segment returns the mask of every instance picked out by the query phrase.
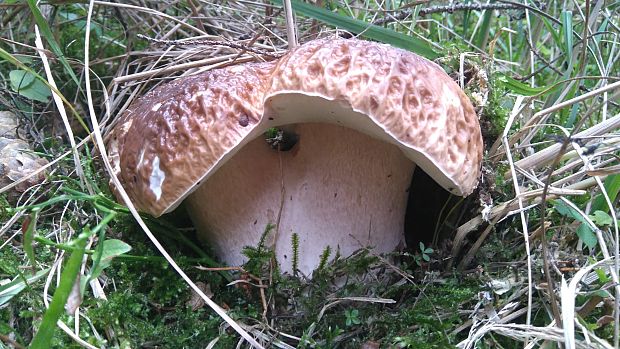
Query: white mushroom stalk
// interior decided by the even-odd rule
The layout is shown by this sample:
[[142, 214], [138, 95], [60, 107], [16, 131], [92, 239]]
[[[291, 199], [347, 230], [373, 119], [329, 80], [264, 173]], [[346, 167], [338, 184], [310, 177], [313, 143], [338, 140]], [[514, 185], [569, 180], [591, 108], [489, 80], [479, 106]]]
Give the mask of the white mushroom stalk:
[[[437, 65], [406, 51], [366, 41], [337, 39], [312, 41], [293, 50], [276, 62], [242, 65], [177, 80], [152, 91], [132, 105], [112, 134], [110, 145], [116, 170], [138, 208], [156, 216], [172, 210], [184, 199], [201, 238], [211, 244], [221, 260], [230, 265], [243, 264], [242, 247], [256, 245], [267, 224], [279, 224], [271, 241], [282, 270], [291, 271], [293, 250], [291, 239], [293, 232], [299, 236], [298, 269], [308, 276], [318, 264], [322, 252], [327, 246], [345, 256], [362, 247], [371, 246], [378, 252], [390, 252], [403, 242], [403, 229], [410, 179], [417, 164], [446, 189], [457, 195], [468, 195], [477, 185], [482, 154], [482, 140], [477, 117], [466, 95]], [[296, 136], [297, 142], [287, 151], [276, 151], [266, 141], [263, 134], [267, 129], [281, 126]]]

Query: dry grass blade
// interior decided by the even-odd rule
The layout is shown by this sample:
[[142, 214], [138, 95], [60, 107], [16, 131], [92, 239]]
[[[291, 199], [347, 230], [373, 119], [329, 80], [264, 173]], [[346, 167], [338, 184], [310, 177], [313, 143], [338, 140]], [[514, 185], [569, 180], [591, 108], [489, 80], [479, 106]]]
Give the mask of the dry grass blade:
[[[515, 162], [515, 166], [523, 170], [527, 170], [546, 165], [556, 157], [561, 147], [561, 144], [555, 144], [536, 153]], [[600, 136], [620, 128], [620, 113], [610, 118], [603, 121], [585, 130], [575, 134], [574, 138], [584, 138]], [[508, 172], [505, 176], [505, 179], [512, 175]]]
[[[59, 113], [60, 113], [71, 147], [77, 174], [83, 186], [87, 184], [84, 179], [84, 174], [74, 135], [62, 100], [56, 92], [57, 86], [53, 77], [47, 57], [44, 52], [43, 44], [41, 38], [38, 27], [35, 23], [35, 43], [45, 70], [48, 81], [51, 87], [53, 87], [52, 92], [53, 99]], [[87, 186], [88, 189], [92, 192], [92, 188]]]
[[516, 100], [511, 114], [503, 132], [502, 138], [506, 153], [506, 157], [510, 167], [510, 172], [513, 177], [513, 186], [517, 200], [519, 209], [525, 248], [526, 252], [527, 262], [528, 294], [526, 325], [531, 325], [532, 298], [533, 289], [532, 268], [529, 235], [529, 230], [527, 221], [524, 210], [523, 198], [520, 192], [520, 186], [516, 176], [516, 172], [508, 139], [508, 134], [513, 124], [524, 98], [520, 96]]
[[118, 84], [136, 80], [149, 79], [158, 76], [181, 71], [185, 71], [191, 68], [198, 68], [202, 67], [201, 72], [213, 69], [224, 67], [228, 65], [249, 62], [255, 60], [255, 57], [247, 55], [240, 56], [237, 54], [230, 54], [186, 63], [169, 67], [154, 69], [138, 73], [123, 76], [115, 78], [114, 82]]
[[575, 331], [574, 324], [578, 321], [575, 316], [575, 299], [577, 295], [577, 288], [582, 279], [595, 268], [606, 266], [612, 271], [614, 264], [612, 259], [603, 259], [580, 270], [575, 274], [567, 286], [566, 280], [562, 280], [562, 288], [561, 292], [562, 298], [562, 308], [564, 328], [565, 331], [564, 336], [564, 341], [567, 349], [575, 349]]
[[[494, 333], [519, 341], [524, 342], [530, 339], [534, 340], [525, 348], [533, 348], [533, 344], [542, 341], [547, 341], [565, 344], [563, 330], [551, 325], [548, 327], [540, 327], [516, 324], [500, 324], [489, 323], [482, 324], [471, 333], [468, 339], [458, 344], [456, 348], [463, 349], [470, 349], [475, 348], [477, 343], [487, 334]], [[595, 343], [589, 343], [582, 340], [576, 340], [574, 344], [576, 349], [590, 349], [594, 348], [609, 349], [614, 348], [610, 345], [602, 341]]]

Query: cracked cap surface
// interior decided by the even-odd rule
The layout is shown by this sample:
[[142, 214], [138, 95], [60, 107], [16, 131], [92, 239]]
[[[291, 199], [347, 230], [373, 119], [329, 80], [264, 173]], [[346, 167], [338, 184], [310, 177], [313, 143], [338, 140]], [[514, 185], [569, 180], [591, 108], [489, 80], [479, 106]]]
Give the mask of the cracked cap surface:
[[336, 39], [332, 40], [316, 40], [303, 45], [279, 60], [266, 100], [282, 95], [306, 94], [347, 103], [353, 110], [370, 119], [386, 133], [390, 135], [392, 143], [397, 144], [409, 158], [422, 168], [441, 185], [455, 195], [466, 196], [474, 190], [478, 182], [482, 157], [483, 145], [478, 118], [468, 98], [456, 83], [436, 64], [410, 52], [382, 44], [359, 40]]
[[[110, 159], [121, 182], [139, 210], [158, 216], [174, 208], [238, 149], [273, 125], [264, 120], [265, 111], [273, 100], [291, 95], [314, 96], [346, 105], [362, 118], [367, 118], [391, 138], [381, 137], [399, 146], [404, 153], [446, 189], [460, 196], [469, 195], [478, 183], [483, 146], [478, 118], [467, 96], [439, 66], [410, 52], [382, 44], [353, 39], [325, 39], [311, 41], [291, 51], [277, 61], [233, 66], [179, 79], [160, 86], [135, 101], [121, 117], [118, 124], [111, 132], [108, 144]], [[295, 122], [317, 122], [313, 119], [298, 120], [278, 120], [279, 125]]]
[[157, 216], [174, 209], [202, 178], [215, 169], [231, 150], [241, 144], [261, 120], [263, 112], [262, 98], [273, 63], [259, 63], [233, 66], [175, 80], [158, 87], [136, 100], [125, 112], [111, 133], [108, 141], [109, 157], [119, 179], [136, 207], [141, 211]]

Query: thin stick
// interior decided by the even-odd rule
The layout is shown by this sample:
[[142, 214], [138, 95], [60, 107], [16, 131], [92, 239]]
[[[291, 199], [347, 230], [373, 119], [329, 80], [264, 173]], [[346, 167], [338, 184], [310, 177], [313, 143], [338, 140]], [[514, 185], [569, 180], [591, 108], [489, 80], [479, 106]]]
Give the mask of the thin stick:
[[284, 4], [286, 20], [287, 34], [288, 46], [289, 50], [293, 49], [297, 46], [296, 29], [293, 13], [291, 2], [290, 0], [284, 0]]
[[510, 10], [523, 8], [525, 6], [523, 4], [491, 3], [483, 4], [477, 3], [467, 4], [455, 4], [444, 6], [437, 6], [426, 8], [420, 9], [418, 13], [421, 16], [426, 16], [435, 13], [449, 13], [451, 14], [456, 11], [469, 11], [473, 10], [477, 11], [492, 10]]
[[189, 24], [185, 21], [179, 20], [178, 18], [174, 17], [153, 9], [128, 4], [100, 1], [95, 0], [93, 3], [97, 5], [130, 9], [151, 14], [165, 18], [173, 22], [177, 23], [181, 26], [186, 28], [191, 29], [198, 33], [202, 35], [207, 35], [209, 34]]

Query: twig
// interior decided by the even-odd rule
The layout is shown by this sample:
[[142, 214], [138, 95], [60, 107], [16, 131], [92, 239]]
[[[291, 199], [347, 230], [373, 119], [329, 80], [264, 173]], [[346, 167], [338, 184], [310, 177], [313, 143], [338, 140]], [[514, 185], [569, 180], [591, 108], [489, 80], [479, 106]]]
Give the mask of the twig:
[[288, 49], [291, 50], [297, 46], [296, 27], [294, 19], [292, 5], [290, 0], [284, 0], [283, 2], [284, 4], [286, 20], [287, 35], [288, 45]]
[[562, 155], [566, 150], [569, 144], [569, 140], [567, 139], [562, 144], [559, 152], [548, 170], [541, 198], [540, 212], [541, 220], [541, 246], [542, 252], [544, 273], [547, 280], [547, 291], [549, 294], [551, 308], [556, 323], [561, 329], [562, 325], [562, 319], [559, 307], [558, 306], [554, 289], [554, 281], [550, 273], [548, 253], [548, 248], [546, 234], [546, 226], [544, 223], [546, 219], [547, 204], [546, 206], [548, 190], [551, 182], [553, 172], [560, 161]]
[[[562, 77], [563, 73], [564, 72], [562, 72], [551, 64], [548, 60], [543, 57], [533, 45], [529, 39], [529, 35], [525, 35], [524, 37], [526, 38], [526, 42], [530, 49], [533, 54], [544, 63], [545, 67], [549, 67], [551, 69], [557, 74]], [[526, 79], [525, 77], [520, 79], [522, 81], [529, 80], [529, 78], [531, 78], [530, 74]], [[558, 58], [562, 56], [558, 56], [554, 61], [558, 59]]]
[[[466, 4], [457, 4], [442, 6], [436, 6], [420, 9], [418, 13], [421, 16], [426, 16], [435, 13], [452, 13], [456, 11], [468, 11], [473, 10], [477, 11], [490, 10], [509, 10], [526, 8], [526, 5], [518, 3], [500, 3], [474, 4], [468, 3]], [[390, 15], [389, 17], [373, 21], [373, 24], [380, 25], [396, 21], [403, 20], [413, 15], [414, 11], [410, 10], [406, 10], [394, 15]], [[426, 2], [426, 0], [413, 5]], [[410, 5], [405, 7], [411, 7]]]
[[524, 5], [515, 3], [511, 4], [491, 3], [484, 4], [480, 3], [470, 3], [468, 4], [456, 4], [444, 6], [435, 6], [427, 8], [423, 8], [418, 12], [420, 16], [426, 16], [435, 13], [452, 13], [456, 11], [469, 11], [473, 10], [477, 11], [492, 10], [508, 10], [519, 9], [524, 7]]

